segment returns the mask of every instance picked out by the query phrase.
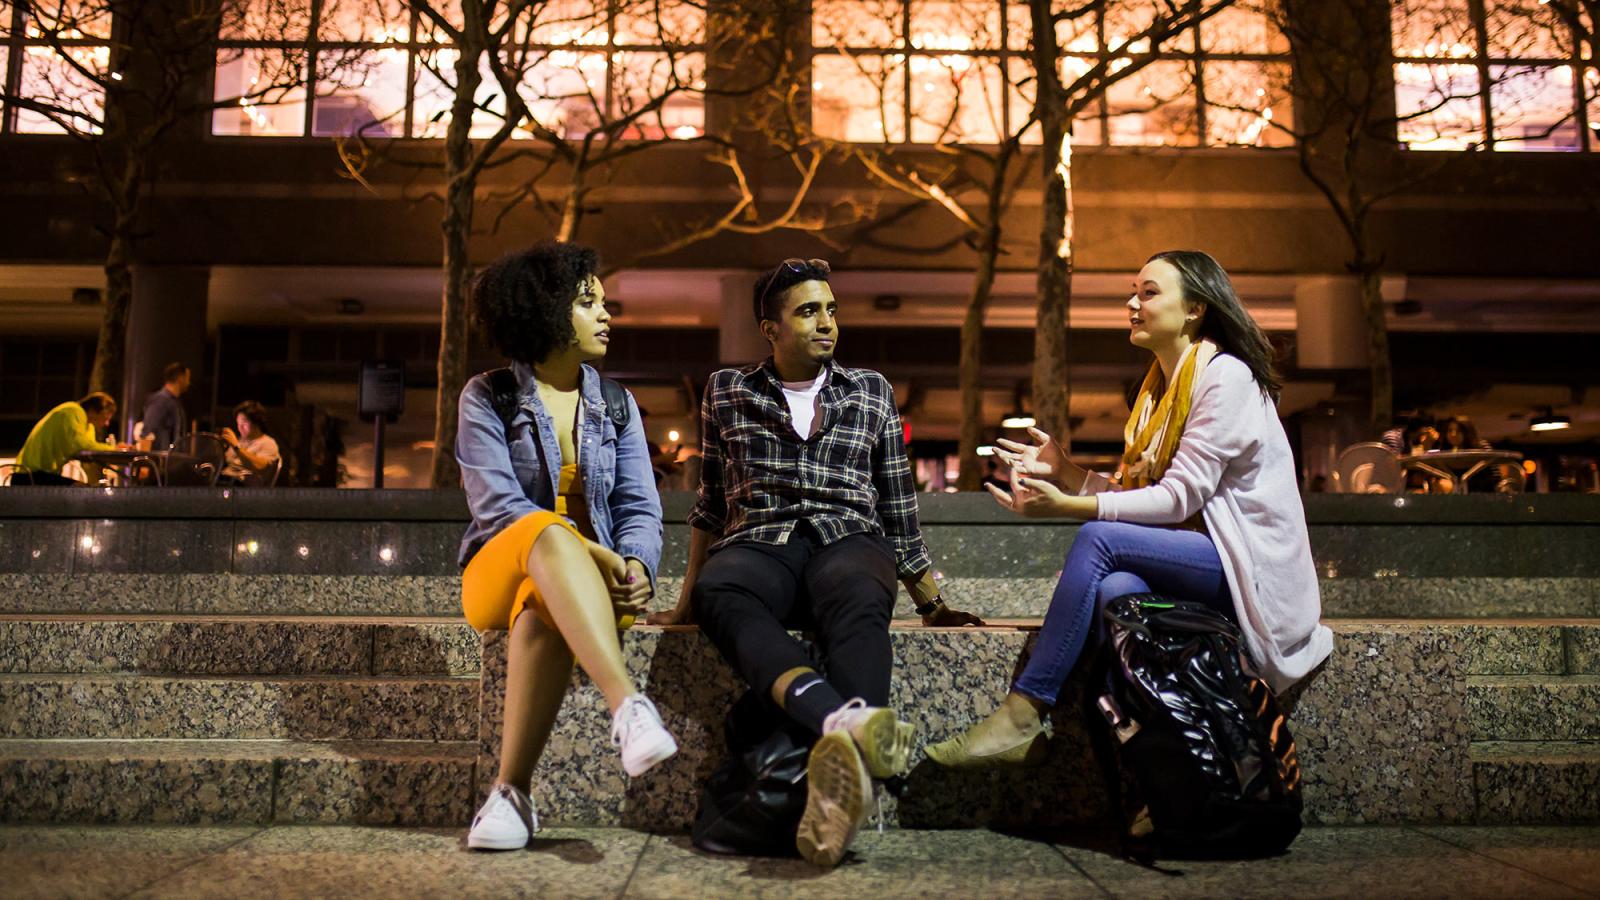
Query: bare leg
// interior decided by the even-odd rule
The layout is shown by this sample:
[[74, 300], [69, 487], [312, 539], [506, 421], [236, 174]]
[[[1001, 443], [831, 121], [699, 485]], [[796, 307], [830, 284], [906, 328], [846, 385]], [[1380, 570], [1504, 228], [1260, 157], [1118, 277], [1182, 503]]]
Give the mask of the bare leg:
[[571, 677], [573, 657], [560, 633], [539, 619], [537, 615], [529, 613], [518, 617], [509, 635], [507, 657], [507, 677], [504, 721], [498, 782], [512, 785], [526, 793], [530, 792], [532, 772], [542, 754]]
[[538, 584], [541, 597], [572, 655], [604, 695], [609, 711], [614, 714], [628, 696], [637, 691], [625, 668], [616, 628], [617, 622], [605, 583], [591, 556], [581, 541], [565, 529], [547, 528], [536, 541], [528, 559], [528, 573]]

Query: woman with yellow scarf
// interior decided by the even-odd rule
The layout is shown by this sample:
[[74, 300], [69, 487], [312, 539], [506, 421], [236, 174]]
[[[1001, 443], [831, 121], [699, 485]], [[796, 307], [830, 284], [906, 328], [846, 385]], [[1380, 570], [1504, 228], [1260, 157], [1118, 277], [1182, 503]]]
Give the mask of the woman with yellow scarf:
[[1034, 652], [999, 708], [961, 735], [926, 748], [930, 759], [950, 767], [972, 767], [1039, 762], [1045, 750], [1044, 723], [1105, 604], [1117, 596], [1151, 591], [1209, 605], [1239, 624], [1252, 661], [1274, 690], [1282, 691], [1314, 669], [1331, 651], [1332, 633], [1320, 623], [1320, 599], [1292, 455], [1274, 404], [1281, 384], [1270, 343], [1240, 302], [1226, 273], [1212, 257], [1199, 251], [1168, 251], [1152, 257], [1140, 271], [1127, 304], [1131, 343], [1154, 355], [1125, 428], [1126, 445], [1118, 470], [1108, 477], [1074, 466], [1047, 434], [1031, 428], [1034, 445], [1001, 440], [1000, 456], [1015, 472], [1012, 493], [989, 486], [998, 503], [1024, 516], [1086, 518], [1067, 556]]

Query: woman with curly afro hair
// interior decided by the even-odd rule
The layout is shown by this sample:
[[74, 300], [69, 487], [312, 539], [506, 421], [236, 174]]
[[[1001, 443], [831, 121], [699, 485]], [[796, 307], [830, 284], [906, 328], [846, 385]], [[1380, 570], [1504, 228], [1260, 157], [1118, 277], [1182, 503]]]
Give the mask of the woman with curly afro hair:
[[478, 275], [471, 297], [476, 324], [513, 365], [472, 378], [461, 393], [456, 453], [472, 517], [460, 551], [465, 618], [478, 630], [509, 629], [505, 709], [498, 780], [472, 824], [467, 846], [479, 849], [521, 849], [539, 828], [530, 794], [533, 771], [550, 733], [576, 661], [605, 696], [625, 772], [636, 777], [678, 751], [652, 703], [636, 688], [623, 663], [619, 635], [648, 604], [662, 547], [662, 514], [638, 407], [627, 394], [628, 414], [621, 428], [608, 413], [600, 375], [589, 364], [605, 357], [611, 327], [594, 250], [569, 243], [547, 242], [498, 260]]

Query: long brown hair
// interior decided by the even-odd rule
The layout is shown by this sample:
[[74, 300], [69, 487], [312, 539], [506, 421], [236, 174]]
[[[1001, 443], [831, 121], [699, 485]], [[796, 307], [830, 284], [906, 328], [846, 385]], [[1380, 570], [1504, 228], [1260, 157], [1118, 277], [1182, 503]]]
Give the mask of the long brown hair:
[[1193, 250], [1172, 250], [1155, 254], [1146, 262], [1165, 261], [1179, 272], [1184, 298], [1189, 302], [1206, 304], [1206, 311], [1201, 321], [1199, 336], [1213, 340], [1221, 350], [1236, 357], [1246, 364], [1263, 392], [1276, 402], [1281, 392], [1282, 379], [1276, 368], [1274, 351], [1264, 332], [1244, 308], [1226, 272], [1216, 260], [1205, 252]]

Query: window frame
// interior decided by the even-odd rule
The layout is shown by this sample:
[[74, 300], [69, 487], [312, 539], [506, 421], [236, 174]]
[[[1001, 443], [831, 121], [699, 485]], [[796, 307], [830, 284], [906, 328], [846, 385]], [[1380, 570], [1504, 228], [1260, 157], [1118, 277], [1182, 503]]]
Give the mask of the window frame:
[[[89, 35], [77, 38], [43, 37], [28, 38], [27, 31], [29, 17], [25, 3], [12, 0], [3, 14], [9, 17], [6, 34], [0, 37], [0, 49], [5, 50], [5, 65], [0, 71], [0, 96], [18, 96], [22, 87], [24, 59], [29, 47], [62, 48], [81, 47], [106, 50], [108, 65], [115, 50], [114, 36], [115, 21], [107, 23], [107, 33], [104, 37]], [[0, 100], [0, 137], [42, 138], [46, 139], [72, 137], [74, 132], [69, 129], [54, 131], [19, 130], [17, 120], [24, 110], [14, 104]], [[106, 98], [102, 92], [100, 102], [103, 115]]]
[[[1488, 8], [1486, 0], [1451, 0], [1464, 8], [1469, 19], [1474, 43], [1471, 55], [1463, 57], [1399, 55], [1391, 16], [1389, 46], [1391, 62], [1390, 69], [1397, 98], [1400, 80], [1394, 73], [1401, 65], [1470, 65], [1477, 74], [1476, 99], [1481, 120], [1481, 131], [1476, 146], [1486, 151], [1495, 152], [1497, 143], [1520, 144], [1518, 140], [1496, 138], [1492, 71], [1497, 68], [1554, 71], [1565, 68], [1572, 74], [1572, 103], [1571, 120], [1578, 133], [1578, 146], [1569, 148], [1557, 147], [1521, 146], [1500, 152], [1544, 154], [1586, 154], [1600, 151], [1600, 136], [1593, 131], [1599, 123], [1590, 121], [1589, 104], [1600, 102], [1600, 59], [1584, 59], [1581, 35], [1565, 21], [1557, 23], [1562, 32], [1559, 36], [1565, 43], [1565, 55], [1557, 57], [1497, 56], [1490, 53], [1491, 44], [1488, 34]], [[1453, 148], [1441, 149], [1414, 146], [1396, 133], [1396, 143], [1405, 149], [1424, 153], [1467, 152]], [[1597, 96], [1586, 96], [1585, 81], [1589, 72], [1596, 73]]]
[[[902, 60], [901, 87], [905, 99], [899, 120], [904, 140], [882, 142], [895, 146], [931, 148], [940, 144], [913, 141], [912, 57], [964, 56], [994, 62], [1002, 76], [1006, 95], [1001, 111], [1002, 141], [1012, 133], [1011, 93], [1016, 86], [1010, 75], [1013, 60], [1032, 67], [1032, 55], [1028, 45], [1013, 49], [1010, 40], [1012, 30], [1008, 15], [1026, 10], [1025, 5], [999, 0], [986, 0], [998, 6], [1000, 46], [996, 49], [943, 50], [915, 48], [913, 5], [922, 0], [900, 0], [899, 46], [870, 47], [850, 44], [818, 45], [815, 25], [810, 28], [808, 65], [824, 56], [873, 56], [887, 61], [899, 56]], [[1080, 122], [1093, 118], [1098, 130], [1098, 141], [1073, 140], [1073, 148], [1204, 151], [1255, 150], [1284, 150], [1286, 146], [1253, 146], [1212, 141], [1205, 90], [1205, 66], [1209, 61], [1293, 65], [1287, 48], [1280, 52], [1206, 52], [1200, 22], [1194, 22], [1175, 34], [1169, 45], [1186, 33], [1193, 42], [1194, 50], [1163, 49], [1156, 54], [1157, 61], [1182, 61], [1193, 76], [1189, 95], [1194, 98], [1193, 118], [1197, 140], [1191, 144], [1111, 143], [1111, 116], [1104, 91], [1089, 107], [1094, 112]], [[1136, 53], [1113, 54], [1106, 44], [1106, 13], [1104, 9], [1093, 12], [1096, 48], [1093, 52], [1061, 49], [1059, 59], [1081, 59], [1092, 65], [1105, 61], [1143, 56]], [[996, 146], [995, 142], [951, 141], [954, 145]], [[1284, 98], [1293, 111], [1293, 91]], [[815, 83], [815, 70], [811, 67], [811, 81]], [[837, 138], [848, 143], [867, 143]]]
[[[218, 134], [213, 117], [205, 124], [206, 139], [226, 142], [260, 140], [278, 143], [290, 141], [316, 141], [355, 136], [374, 141], [443, 141], [443, 135], [421, 136], [414, 133], [418, 83], [424, 54], [455, 48], [451, 40], [423, 40], [419, 34], [419, 26], [431, 27], [426, 16], [408, 3], [404, 4], [408, 25], [406, 41], [331, 40], [321, 37], [324, 0], [308, 0], [309, 12], [306, 37], [302, 40], [253, 40], [218, 38], [217, 50], [286, 50], [306, 53], [307, 72], [304, 84], [305, 99], [300, 134]], [[350, 135], [315, 135], [316, 101], [335, 95], [317, 96], [317, 60], [324, 49], [360, 53], [394, 50], [404, 52], [406, 60], [405, 102], [399, 135], [374, 134], [358, 131]], [[582, 54], [602, 54], [605, 61], [604, 105], [608, 116], [617, 115], [618, 53], [666, 54], [674, 58], [689, 55], [707, 56], [707, 45], [704, 34], [695, 43], [618, 43], [615, 36], [620, 0], [595, 0], [606, 4], [606, 40], [604, 44], [546, 44], [529, 41], [523, 44], [524, 49], [546, 53], [567, 51]], [[207, 88], [215, 95], [216, 66], [214, 62]]]

